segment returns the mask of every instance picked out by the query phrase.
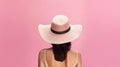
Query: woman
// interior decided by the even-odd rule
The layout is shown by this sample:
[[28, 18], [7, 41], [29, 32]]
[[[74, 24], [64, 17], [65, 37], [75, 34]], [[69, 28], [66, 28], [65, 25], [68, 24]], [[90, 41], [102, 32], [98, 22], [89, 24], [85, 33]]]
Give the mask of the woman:
[[49, 42], [47, 43], [51, 43], [52, 47], [51, 48], [43, 49], [39, 52], [38, 61], [38, 67], [82, 67], [82, 63], [81, 54], [78, 52], [74, 51], [70, 49], [71, 47], [71, 41], [76, 40], [74, 39], [78, 38], [79, 35], [82, 30], [82, 25], [69, 25], [68, 22], [68, 17], [67, 17], [63, 15], [58, 15], [54, 17], [51, 25], [41, 25], [41, 23], [38, 27], [40, 34], [44, 41]]

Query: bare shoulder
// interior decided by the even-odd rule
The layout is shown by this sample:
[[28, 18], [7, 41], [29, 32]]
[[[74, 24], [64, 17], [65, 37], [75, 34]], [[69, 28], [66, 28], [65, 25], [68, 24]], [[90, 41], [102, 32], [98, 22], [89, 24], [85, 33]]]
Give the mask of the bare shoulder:
[[50, 48], [44, 48], [46, 49], [41, 49], [39, 52], [39, 54], [43, 54], [45, 50], [48, 51], [52, 49]]
[[44, 49], [41, 49], [39, 52], [38, 57], [40, 60], [44, 60]]
[[52, 49], [50, 48], [44, 48], [46, 49], [41, 49], [39, 52], [40, 57], [43, 57], [44, 55], [44, 51], [47, 50], [45, 51], [50, 51]]
[[70, 49], [69, 53], [77, 55], [76, 54], [78, 54], [80, 57], [81, 55], [81, 53], [79, 51], [71, 50]]
[[81, 53], [77, 50], [78, 51], [71, 50], [71, 52], [78, 56], [78, 59], [81, 59]]
[[78, 51], [70, 50], [69, 53], [69, 55], [74, 56], [76, 58], [77, 56], [77, 63], [81, 63], [82, 61], [81, 53]]

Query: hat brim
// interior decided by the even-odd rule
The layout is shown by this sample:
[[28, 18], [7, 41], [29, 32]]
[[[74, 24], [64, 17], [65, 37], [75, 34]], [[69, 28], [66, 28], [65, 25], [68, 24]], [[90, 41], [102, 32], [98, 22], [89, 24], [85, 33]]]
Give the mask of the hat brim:
[[38, 29], [41, 36], [43, 40], [49, 43], [58, 44], [69, 42], [73, 41], [74, 40], [79, 37], [80, 34], [82, 30], [82, 25], [78, 24], [80, 25], [70, 25], [71, 28], [69, 32], [62, 34], [56, 34], [52, 32], [51, 33], [50, 26], [51, 25], [45, 25], [39, 24]]

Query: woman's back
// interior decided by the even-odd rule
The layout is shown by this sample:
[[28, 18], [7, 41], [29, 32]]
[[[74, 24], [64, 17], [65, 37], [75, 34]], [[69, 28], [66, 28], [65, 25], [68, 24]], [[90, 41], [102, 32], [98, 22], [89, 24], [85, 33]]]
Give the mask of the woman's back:
[[50, 49], [44, 49], [40, 51], [39, 56], [39, 61], [38, 66], [41, 67], [81, 67], [82, 66], [81, 61], [81, 57], [79, 53], [71, 50], [68, 51], [66, 59], [63, 61], [56, 61], [54, 57], [54, 54], [52, 48], [48, 48]]

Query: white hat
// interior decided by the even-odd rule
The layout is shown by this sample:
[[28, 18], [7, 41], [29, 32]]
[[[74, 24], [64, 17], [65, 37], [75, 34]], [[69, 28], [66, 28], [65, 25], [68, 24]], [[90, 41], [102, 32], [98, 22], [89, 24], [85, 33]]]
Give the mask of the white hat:
[[73, 41], [74, 40], [79, 37], [80, 34], [82, 30], [82, 25], [78, 24], [79, 25], [69, 25], [68, 22], [68, 17], [67, 17], [63, 15], [56, 15], [53, 19], [51, 25], [45, 25], [39, 24], [38, 29], [41, 36], [43, 40], [49, 43], [58, 44], [69, 42]]

